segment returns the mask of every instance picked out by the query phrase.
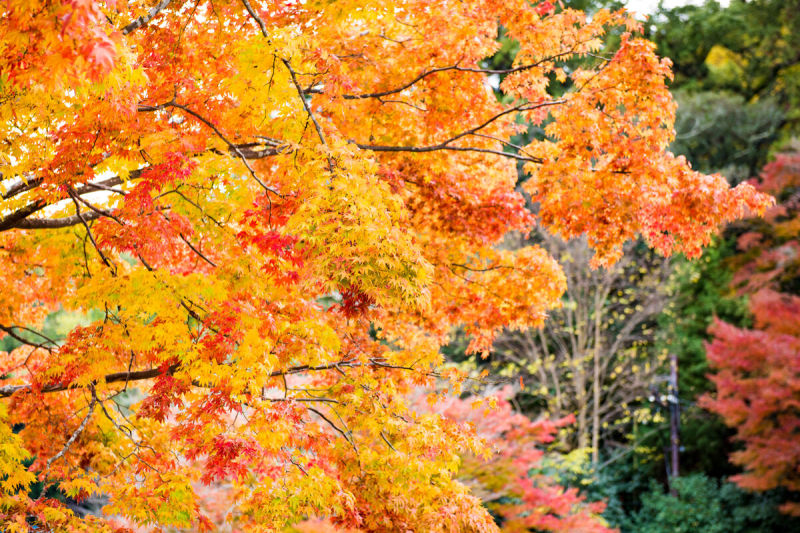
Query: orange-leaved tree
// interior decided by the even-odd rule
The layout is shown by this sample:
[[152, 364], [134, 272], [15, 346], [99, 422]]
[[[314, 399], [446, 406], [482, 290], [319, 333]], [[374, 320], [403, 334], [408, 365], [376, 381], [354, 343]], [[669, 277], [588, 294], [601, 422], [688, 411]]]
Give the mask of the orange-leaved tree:
[[[624, 12], [586, 14], [526, 0], [357, 0], [296, 2], [264, 0], [9, 0], [0, 6], [0, 248], [0, 329], [21, 345], [0, 358], [0, 513], [5, 529], [101, 530], [111, 527], [104, 517], [74, 517], [55, 499], [28, 490], [37, 480], [76, 500], [102, 493], [109, 503], [103, 512], [138, 524], [190, 528], [212, 527], [197, 504], [197, 484], [227, 482], [233, 490], [230, 517], [243, 527], [270, 531], [315, 515], [362, 530], [492, 531], [491, 517], [455, 478], [459, 453], [482, 446], [470, 430], [409, 409], [405, 393], [444, 375], [458, 388], [460, 376], [442, 370], [439, 349], [453, 326], [464, 325], [474, 351], [487, 350], [499, 328], [538, 326], [564, 290], [564, 276], [543, 249], [502, 250], [494, 246], [508, 231], [528, 232], [536, 221], [565, 238], [586, 234], [599, 266], [615, 261], [625, 241], [640, 234], [660, 252], [697, 254], [720, 223], [766, 207], [768, 199], [746, 185], [730, 190], [722, 178], [700, 175], [665, 150], [672, 137], [674, 106], [665, 85], [670, 68], [638, 34], [640, 25]], [[41, 330], [42, 318], [59, 307], [97, 317], [54, 340]], [[481, 66], [498, 48], [498, 27], [520, 43], [513, 67], [497, 72]], [[509, 141], [525, 121], [545, 125], [546, 136], [523, 147]], [[535, 216], [516, 187], [518, 161], [528, 175], [524, 188], [539, 208]], [[621, 27], [621, 44], [612, 54], [602, 51], [603, 35]], [[549, 79], [567, 80], [572, 88], [556, 99], [547, 92]], [[594, 60], [577, 69], [564, 67], [576, 55]], [[499, 102], [488, 80], [503, 75]]]

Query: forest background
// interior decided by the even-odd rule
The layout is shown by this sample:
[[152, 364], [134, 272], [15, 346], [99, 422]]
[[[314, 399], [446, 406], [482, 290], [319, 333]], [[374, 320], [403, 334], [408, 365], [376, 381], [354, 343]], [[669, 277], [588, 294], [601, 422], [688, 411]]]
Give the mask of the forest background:
[[[564, 242], [544, 232], [528, 237], [550, 251], [563, 267], [569, 284], [563, 308], [552, 313], [543, 329], [501, 334], [488, 357], [466, 354], [470, 336], [459, 330], [444, 351], [449, 363], [474, 375], [476, 385], [438, 410], [458, 420], [471, 420], [500, 453], [490, 462], [464, 456], [460, 479], [475, 491], [505, 531], [521, 531], [726, 532], [800, 532], [796, 502], [800, 496], [800, 239], [800, 4], [799, 0], [733, 0], [725, 7], [712, 0], [704, 4], [658, 9], [646, 24], [646, 35], [658, 45], [658, 54], [672, 59], [675, 78], [670, 88], [679, 103], [673, 152], [685, 156], [698, 171], [723, 174], [732, 185], [749, 180], [776, 197], [778, 205], [764, 217], [730, 224], [699, 259], [662, 258], [640, 243], [627, 245], [623, 258], [611, 269], [590, 269], [591, 252], [583, 240]], [[60, 311], [49, 315], [42, 332], [51, 338], [60, 338], [86, 317]], [[517, 51], [514, 39], [504, 38], [502, 50], [487, 62], [487, 68], [508, 69]], [[623, 6], [621, 2], [574, 0], [562, 4], [587, 11]], [[498, 408], [487, 419], [471, 408], [474, 398], [497, 397]], [[77, 513], [95, 513], [105, 502], [100, 498], [69, 502]], [[224, 487], [209, 487], [208, 507], [222, 506]], [[544, 134], [532, 126], [515, 144], [523, 144]], [[20, 345], [14, 338], [0, 338], [0, 351], [9, 351]], [[676, 465], [670, 435], [674, 426], [680, 434]], [[315, 532], [329, 526], [316, 521], [297, 528]], [[513, 249], [528, 243], [509, 238], [504, 245]], [[54, 486], [51, 496], [70, 500]], [[620, 33], [607, 36], [612, 48]], [[550, 91], [567, 90], [553, 82]]]
[[[800, 171], [800, 4], [792, 0], [733, 0], [722, 5], [715, 0], [655, 9], [647, 24], [647, 34], [658, 46], [658, 54], [672, 59], [675, 79], [670, 87], [679, 104], [673, 150], [702, 172], [724, 174], [732, 185], [750, 179], [776, 196], [779, 205], [765, 218], [731, 223], [698, 260], [656, 258], [642, 246], [630, 246], [617, 269], [589, 271], [586, 247], [544, 236], [543, 240], [561, 261], [569, 280], [566, 309], [553, 315], [542, 332], [508, 334], [498, 341], [490, 360], [468, 359], [463, 362], [502, 376], [522, 376], [526, 386], [514, 394], [513, 405], [531, 417], [573, 415], [577, 422], [562, 429], [545, 460], [550, 474], [590, 499], [607, 505], [602, 515], [609, 525], [626, 532], [780, 532], [800, 529], [789, 502], [797, 498], [800, 361], [796, 334], [800, 333], [797, 205]], [[680, 426], [679, 465], [671, 464], [670, 417]], [[569, 2], [587, 10], [622, 4], [603, 2]], [[495, 57], [497, 65], [514, 55], [514, 43], [507, 42], [508, 57]], [[450, 357], [460, 361], [463, 344], [455, 343]], [[677, 384], [671, 378], [671, 359], [677, 364]]]

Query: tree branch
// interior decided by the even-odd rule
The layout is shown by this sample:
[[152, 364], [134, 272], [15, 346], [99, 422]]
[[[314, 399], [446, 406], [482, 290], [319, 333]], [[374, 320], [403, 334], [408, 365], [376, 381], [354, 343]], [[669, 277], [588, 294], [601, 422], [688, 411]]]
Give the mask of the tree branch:
[[253, 178], [264, 190], [280, 196], [279, 192], [275, 189], [268, 186], [260, 180], [254, 170], [250, 165], [247, 158], [239, 148], [237, 144], [232, 143], [212, 122], [193, 110], [186, 106], [172, 101], [155, 106], [138, 106], [138, 112], [146, 112], [157, 111], [169, 107], [173, 107], [181, 110], [197, 119], [211, 129], [228, 147], [231, 153], [240, 158], [243, 163], [250, 173]]
[[542, 163], [541, 158], [520, 155], [518, 154], [485, 148], [458, 146], [452, 146], [453, 142], [467, 136], [476, 135], [478, 131], [482, 130], [502, 117], [511, 113], [529, 111], [545, 107], [563, 104], [567, 101], [562, 99], [534, 104], [524, 103], [501, 111], [479, 125], [459, 133], [438, 144], [425, 146], [405, 146], [371, 145], [355, 143], [359, 148], [373, 151], [396, 152], [412, 152], [417, 153], [439, 151], [439, 150], [466, 151], [489, 153], [521, 160]]
[[[507, 69], [489, 69], [465, 67], [461, 67], [457, 64], [444, 67], [438, 67], [424, 71], [410, 81], [396, 88], [378, 92], [355, 94], [345, 94], [341, 96], [347, 100], [354, 100], [372, 98], [379, 98], [401, 92], [411, 87], [428, 76], [438, 73], [450, 71], [488, 74], [505, 75], [532, 69], [543, 64], [572, 54], [574, 50], [574, 46], [573, 49], [545, 58], [533, 63]], [[317, 94], [321, 94], [322, 90], [308, 89], [305, 93]]]
[[45, 467], [42, 473], [43, 476], [49, 469], [52, 463], [59, 459], [66, 453], [77, 438], [85, 429], [93, 413], [97, 399], [95, 395], [88, 407], [88, 413], [81, 423], [66, 443], [64, 447], [54, 456], [47, 460]]
[[[303, 365], [290, 367], [285, 370], [274, 371], [269, 374], [270, 378], [315, 371], [337, 370], [342, 367], [346, 368], [369, 367], [386, 368], [408, 370], [414, 370], [413, 368], [387, 364], [381, 360], [372, 360], [367, 363], [361, 363], [350, 360], [344, 360], [324, 365], [315, 366]], [[129, 382], [146, 380], [155, 378], [163, 374], [173, 375], [180, 369], [179, 365], [172, 365], [165, 370], [154, 368], [144, 370], [113, 373], [105, 375], [100, 381], [107, 383]], [[94, 383], [86, 385], [80, 385], [72, 383], [53, 383], [40, 387], [39, 392], [48, 393], [79, 389], [94, 385]], [[28, 384], [24, 385], [8, 385], [0, 387], [0, 398], [9, 397], [19, 392], [33, 392], [33, 385]]]
[[[29, 219], [28, 217], [52, 204], [40, 199], [11, 213], [0, 219], [0, 232], [16, 229], [50, 229], [67, 227], [80, 224], [80, 219], [77, 215], [54, 219]], [[280, 154], [286, 150], [286, 144], [274, 139], [264, 137], [261, 143], [229, 144], [229, 154], [235, 157], [241, 157], [247, 160], [255, 160]], [[130, 172], [127, 179], [123, 180], [119, 175], [96, 182], [90, 182], [74, 188], [75, 193], [80, 196], [99, 189], [117, 193], [125, 193], [109, 187], [121, 184], [125, 181], [139, 179], [148, 166]], [[13, 185], [1, 196], [4, 201], [26, 192], [34, 189], [44, 183], [40, 177]], [[88, 221], [101, 217], [99, 213], [91, 211], [82, 214], [83, 218]], [[142, 106], [139, 111], [148, 111], [155, 110], [155, 106]], [[211, 148], [211, 152], [220, 152]]]
[[168, 6], [173, 0], [162, 0], [152, 8], [148, 13], [134, 20], [123, 28], [121, 32], [124, 36], [148, 24], [157, 14]]
[[265, 24], [252, 7], [248, 0], [242, 0], [242, 2], [251, 17], [258, 25], [263, 36], [269, 39]]

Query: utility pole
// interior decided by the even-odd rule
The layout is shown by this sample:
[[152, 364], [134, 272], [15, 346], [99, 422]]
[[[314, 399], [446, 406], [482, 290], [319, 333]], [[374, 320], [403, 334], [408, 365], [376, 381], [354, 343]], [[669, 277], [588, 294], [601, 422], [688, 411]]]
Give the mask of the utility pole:
[[668, 400], [670, 415], [670, 448], [671, 452], [670, 469], [670, 490], [673, 495], [677, 495], [673, 482], [679, 475], [679, 434], [680, 408], [678, 394], [678, 361], [676, 353], [670, 353], [670, 372], [669, 381]]

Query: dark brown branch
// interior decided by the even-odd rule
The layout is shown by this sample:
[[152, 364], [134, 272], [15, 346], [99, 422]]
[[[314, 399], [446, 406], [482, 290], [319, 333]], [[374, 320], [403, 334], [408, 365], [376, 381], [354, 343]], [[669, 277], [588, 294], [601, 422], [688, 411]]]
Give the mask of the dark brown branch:
[[211, 220], [216, 226], [221, 228], [225, 226], [215, 218], [210, 215], [198, 204], [189, 198], [177, 189], [170, 190], [160, 194], [159, 196], [165, 196], [168, 194], [175, 194], [181, 197], [188, 203], [194, 207], [205, 217]]
[[[316, 366], [302, 365], [288, 368], [270, 373], [268, 377], [272, 378], [301, 373], [316, 371], [337, 370], [341, 368], [372, 367], [408, 370], [414, 370], [413, 368], [387, 364], [380, 360], [373, 360], [368, 363], [355, 362], [351, 360], [344, 360], [328, 364]], [[173, 374], [179, 370], [178, 364], [168, 367], [165, 372], [158, 368], [153, 368], [144, 370], [121, 372], [108, 374], [100, 380], [106, 383], [111, 383], [140, 381], [155, 378], [163, 374]], [[41, 387], [40, 392], [47, 393], [78, 389], [88, 386], [71, 383], [52, 383]], [[18, 392], [30, 392], [34, 389], [31, 384], [25, 385], [8, 385], [0, 387], [0, 398], [9, 397]]]
[[[288, 60], [282, 58], [282, 61], [290, 73], [293, 84], [295, 86], [299, 99], [300, 99], [307, 114], [313, 123], [318, 136], [322, 144], [327, 147], [327, 143], [321, 127], [314, 114], [298, 81], [297, 82], [296, 74]], [[327, 156], [328, 167], [331, 173], [334, 173], [333, 159], [329, 156]]]
[[509, 265], [495, 265], [490, 267], [484, 268], [474, 268], [464, 264], [454, 263], [449, 264], [454, 267], [458, 267], [467, 270], [475, 272], [486, 272], [495, 270], [500, 269], [513, 269], [516, 267]]
[[[30, 219], [29, 216], [51, 205], [40, 199], [0, 219], [0, 232], [12, 229], [48, 229], [68, 227], [82, 223], [77, 215], [53, 219]], [[264, 137], [262, 143], [249, 143], [234, 145], [230, 149], [230, 155], [237, 157], [242, 157], [248, 160], [255, 160], [280, 154], [286, 150], [286, 145], [280, 141]], [[96, 182], [90, 182], [74, 188], [75, 193], [79, 196], [91, 192], [95, 192], [99, 189], [121, 194], [126, 192], [110, 188], [115, 185], [119, 185], [126, 181], [139, 179], [147, 167], [131, 171], [127, 180], [123, 180], [120, 176], [116, 176]], [[9, 188], [1, 199], [6, 200], [23, 193], [34, 189], [43, 183], [42, 179], [33, 179], [25, 183], [20, 183]], [[100, 218], [101, 214], [91, 211], [82, 214], [83, 218], [88, 221]], [[144, 107], [145, 111], [152, 110], [148, 107]]]
[[[0, 331], [3, 331], [12, 338], [25, 345], [35, 348], [41, 348], [50, 351], [54, 347], [59, 346], [56, 342], [43, 334], [26, 327], [14, 326], [5, 326], [0, 323]], [[15, 332], [14, 329], [19, 329], [31, 332], [45, 340], [47, 342], [40, 343], [36, 343], [23, 337]], [[48, 343], [52, 346], [47, 346]]]
[[399, 453], [397, 449], [393, 446], [386, 436], [383, 431], [380, 431], [380, 435], [389, 448], [393, 450], [394, 452]]
[[400, 146], [364, 145], [356, 143], [359, 148], [372, 151], [393, 152], [413, 152], [417, 153], [439, 151], [459, 151], [470, 152], [487, 153], [523, 161], [538, 163], [543, 163], [542, 159], [533, 157], [523, 156], [514, 153], [475, 147], [449, 146], [445, 144], [425, 147]]
[[190, 249], [197, 255], [207, 263], [213, 267], [217, 268], [217, 265], [196, 248], [181, 232], [179, 236]]
[[[378, 98], [398, 93], [410, 88], [428, 76], [438, 73], [451, 71], [488, 74], [505, 75], [532, 69], [543, 64], [572, 54], [574, 50], [574, 46], [573, 49], [543, 59], [533, 63], [507, 69], [489, 69], [465, 67], [461, 67], [456, 64], [444, 67], [439, 67], [424, 71], [410, 81], [396, 88], [378, 92], [355, 94], [346, 94], [342, 95], [344, 99], [351, 100], [374, 98]], [[323, 91], [311, 88], [305, 92], [312, 94], [319, 94]]]
[[11, 213], [0, 220], [0, 232], [16, 227], [18, 224], [32, 214], [44, 209], [48, 205], [46, 201], [41, 199], [35, 201], [18, 210]]
[[28, 180], [26, 181], [22, 181], [8, 188], [6, 192], [2, 194], [2, 199], [5, 200], [9, 199], [17, 195], [37, 187], [44, 181], [40, 178], [35, 179]]
[[[16, 228], [25, 229], [43, 229], [67, 227], [80, 223], [80, 217], [75, 216], [53, 219], [29, 219], [28, 217], [52, 204], [40, 199], [0, 219], [0, 232]], [[101, 181], [76, 187], [73, 191], [79, 196], [94, 191], [98, 188], [106, 189], [111, 186], [121, 184], [123, 181], [118, 175]], [[20, 183], [10, 188], [2, 197], [5, 200], [38, 187], [42, 182], [41, 178], [30, 180], [26, 183]], [[129, 179], [136, 179], [140, 177], [142, 169], [130, 171]], [[99, 214], [90, 212], [83, 214], [84, 219], [91, 220], [98, 218]]]
[[372, 145], [355, 143], [359, 148], [372, 151], [395, 152], [409, 152], [420, 153], [444, 150], [489, 153], [520, 160], [542, 163], [540, 158], [521, 155], [514, 153], [476, 147], [452, 146], [453, 142], [464, 137], [477, 134], [477, 132], [485, 128], [507, 114], [534, 110], [540, 108], [564, 104], [566, 100], [555, 100], [536, 104], [525, 103], [501, 111], [479, 125], [459, 133], [438, 144], [425, 146], [404, 146]]
[[[104, 377], [104, 381], [108, 383], [138, 381], [155, 378], [164, 373], [161, 369], [155, 368], [145, 370], [128, 372], [122, 372], [109, 374]], [[84, 388], [83, 386], [67, 383], [53, 383], [42, 387], [40, 392], [47, 393]], [[32, 385], [9, 385], [0, 387], [0, 397], [8, 397], [18, 392], [28, 392], [32, 391]], [[167, 369], [167, 374], [172, 374], [178, 367], [171, 367]]]
[[306, 409], [314, 413], [324, 420], [327, 424], [335, 430], [349, 443], [355, 447], [355, 442], [351, 441], [348, 435], [345, 431], [340, 428], [327, 417], [320, 411], [312, 407], [306, 407]]
[[277, 190], [268, 186], [260, 180], [254, 170], [250, 165], [247, 158], [237, 145], [230, 141], [212, 122], [188, 107], [172, 101], [160, 105], [154, 106], [139, 106], [138, 112], [147, 112], [156, 111], [170, 107], [180, 109], [201, 122], [211, 129], [228, 147], [232, 154], [239, 157], [250, 173], [253, 178], [264, 190], [280, 196]]
[[[76, 193], [75, 189], [69, 187], [68, 191], [69, 190], [73, 199], [83, 204], [99, 217], [101, 216], [113, 219], [118, 225], [124, 225], [122, 221], [112, 213], [93, 205], [85, 199], [79, 194]], [[84, 219], [86, 214], [83, 214]]]
[[252, 7], [248, 0], [242, 0], [242, 2], [249, 14], [254, 20], [258, 25], [263, 36], [269, 39], [265, 24]]
[[81, 213], [79, 204], [74, 193], [69, 188], [69, 193], [75, 206], [76, 215], [80, 222], [84, 227], [91, 242], [106, 266], [111, 269], [114, 275], [116, 275], [117, 267], [102, 251], [95, 240], [87, 223], [85, 216]]
[[[75, 215], [53, 219], [40, 219], [36, 218], [30, 219], [26, 219], [15, 225], [13, 229], [53, 229], [73, 226], [94, 220], [107, 215], [100, 211], [89, 211], [84, 212], [79, 215]], [[164, 206], [163, 209], [169, 209], [169, 206]]]

